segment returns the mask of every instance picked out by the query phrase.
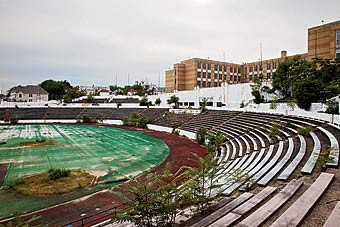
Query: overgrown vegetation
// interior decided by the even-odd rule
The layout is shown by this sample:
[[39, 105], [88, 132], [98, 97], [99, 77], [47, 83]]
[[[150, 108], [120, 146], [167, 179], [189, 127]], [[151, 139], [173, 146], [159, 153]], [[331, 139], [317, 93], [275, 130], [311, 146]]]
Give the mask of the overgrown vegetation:
[[178, 108], [179, 106], [179, 97], [175, 96], [177, 95], [172, 95], [167, 101], [168, 104], [174, 104], [174, 108]]
[[61, 194], [76, 190], [90, 185], [93, 179], [93, 176], [86, 172], [77, 170], [54, 169], [49, 171], [38, 174], [17, 179], [16, 181], [11, 184], [11, 188], [17, 192], [21, 194], [35, 196], [47, 196]]
[[171, 173], [171, 164], [167, 163], [164, 171], [158, 174], [154, 173], [149, 174], [146, 178], [135, 178], [131, 179], [131, 183], [125, 191], [127, 193], [115, 192], [122, 198], [124, 206], [129, 207], [112, 218], [113, 222], [130, 222], [137, 226], [143, 227], [166, 226], [173, 226], [176, 218], [180, 210], [190, 206], [193, 214], [205, 213], [210, 206], [214, 196], [219, 193], [220, 184], [215, 180], [218, 176], [219, 172], [223, 166], [217, 164], [211, 153], [204, 158], [194, 155], [193, 161], [197, 167], [184, 167], [175, 173]]
[[155, 88], [143, 83], [144, 82], [137, 82], [133, 85], [127, 85], [123, 87], [120, 87], [116, 85], [113, 85], [109, 86], [111, 92], [112, 91], [114, 94], [119, 95], [136, 95], [143, 96], [155, 94], [156, 91]]
[[147, 117], [143, 115], [140, 115], [136, 113], [131, 113], [130, 116], [126, 117], [124, 117], [122, 121], [123, 121], [123, 125], [129, 126], [133, 126], [141, 128], [146, 128], [147, 126], [147, 124], [149, 124], [153, 123], [153, 119]]
[[186, 178], [187, 170], [183, 173], [179, 171], [175, 173], [171, 173], [171, 164], [167, 163], [166, 167], [160, 174], [154, 173], [148, 174], [145, 179], [137, 178], [131, 178], [131, 184], [124, 190], [129, 194], [127, 195], [119, 192], [115, 192], [123, 199], [123, 205], [127, 206], [128, 208], [112, 218], [113, 222], [125, 222], [127, 221], [132, 223], [136, 226], [144, 227], [163, 226], [171, 226], [175, 223], [175, 219], [178, 213], [178, 209], [185, 206], [187, 200], [183, 191], [178, 187], [181, 180]]
[[16, 118], [11, 118], [10, 120], [10, 124], [18, 124], [18, 119]]
[[200, 108], [202, 113], [208, 111], [207, 107], [206, 109], [208, 100], [207, 98], [203, 98]]
[[329, 100], [326, 102], [327, 108], [325, 112], [331, 114], [339, 114], [339, 103], [333, 100]]
[[240, 108], [244, 108], [245, 107], [244, 100], [242, 100], [242, 102], [240, 104]]
[[273, 101], [272, 99], [272, 102], [270, 104], [270, 109], [277, 109], [278, 103], [277, 105], [278, 99], [276, 96]]
[[[155, 173], [151, 173], [145, 178], [133, 178], [125, 193], [117, 192], [123, 201], [123, 205], [128, 208], [112, 218], [113, 222], [130, 222], [137, 226], [143, 227], [164, 226], [173, 226], [177, 215], [180, 210], [185, 208], [190, 207], [194, 215], [204, 213], [211, 207], [211, 203], [217, 195], [221, 195], [223, 185], [230, 185], [238, 180], [251, 180], [247, 174], [243, 174], [242, 171], [229, 172], [227, 178], [224, 178], [223, 183], [219, 183], [218, 179], [222, 176], [221, 169], [226, 168], [222, 165], [219, 165], [214, 157], [216, 152], [220, 151], [220, 148], [225, 139], [222, 133], [218, 131], [214, 134], [210, 133], [207, 136], [205, 128], [198, 128], [196, 135], [197, 141], [207, 146], [208, 150], [208, 155], [204, 158], [194, 154], [191, 160], [195, 167], [183, 167], [175, 173], [171, 173], [171, 164], [167, 163], [164, 171], [159, 174]], [[178, 186], [181, 182], [181, 187]]]
[[331, 151], [331, 150], [329, 147], [328, 149], [322, 150], [320, 153], [316, 163], [317, 169], [322, 172], [325, 172], [327, 169], [327, 163], [332, 161], [333, 159], [329, 156]]
[[86, 114], [82, 114], [84, 115], [81, 115], [80, 120], [82, 123], [96, 123], [98, 122], [96, 118], [93, 118]]
[[56, 180], [64, 177], [68, 177], [69, 176], [71, 171], [66, 169], [57, 169], [51, 168], [48, 172], [48, 179], [51, 180]]
[[152, 102], [147, 100], [149, 99], [145, 96], [143, 97], [142, 98], [139, 102], [139, 105], [142, 106], [147, 106], [149, 109], [149, 106], [152, 106]]
[[312, 127], [310, 126], [306, 126], [302, 128], [298, 128], [297, 130], [298, 134], [306, 136], [312, 131]]
[[298, 107], [308, 110], [312, 102], [316, 102], [320, 101], [323, 102], [339, 94], [340, 94], [340, 60], [333, 61], [326, 59], [317, 58], [310, 61], [299, 58], [294, 58], [286, 62], [281, 62], [273, 76], [273, 88], [281, 94], [285, 98], [295, 98]]
[[203, 127], [199, 127], [196, 132], [196, 139], [197, 143], [201, 145], [205, 144], [206, 137], [207, 133], [207, 130]]
[[161, 99], [159, 98], [158, 97], [155, 101], [155, 105], [159, 105], [158, 106], [161, 104]]
[[287, 107], [291, 108], [291, 110], [294, 110], [296, 106], [296, 103], [292, 101], [290, 101], [286, 103]]
[[215, 152], [220, 152], [222, 144], [226, 141], [226, 139], [222, 132], [218, 130], [216, 133], [208, 133], [206, 137], [206, 145], [208, 152], [212, 153]]
[[278, 137], [280, 133], [280, 130], [284, 128], [281, 124], [277, 123], [274, 123], [270, 129], [268, 133], [269, 138], [271, 139], [273, 143], [276, 143], [278, 141]]
[[178, 129], [174, 128], [173, 127], [172, 134], [179, 136], [180, 135], [180, 131]]
[[251, 89], [251, 94], [252, 94], [254, 98], [253, 100], [256, 104], [260, 104], [260, 103], [264, 102], [264, 97], [265, 96], [261, 95], [261, 91], [262, 83], [260, 79], [261, 78], [254, 78], [253, 80], [253, 84], [250, 85]]

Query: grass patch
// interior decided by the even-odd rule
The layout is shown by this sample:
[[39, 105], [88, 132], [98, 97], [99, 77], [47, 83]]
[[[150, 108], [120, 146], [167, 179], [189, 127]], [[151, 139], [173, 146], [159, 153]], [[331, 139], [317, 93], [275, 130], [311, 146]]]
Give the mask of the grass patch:
[[21, 194], [33, 196], [48, 196], [62, 194], [86, 187], [90, 185], [93, 179], [93, 176], [86, 172], [79, 170], [70, 171], [69, 175], [64, 177], [59, 178], [55, 180], [49, 179], [49, 172], [46, 172], [31, 176], [21, 178], [15, 181], [11, 186], [15, 191]]

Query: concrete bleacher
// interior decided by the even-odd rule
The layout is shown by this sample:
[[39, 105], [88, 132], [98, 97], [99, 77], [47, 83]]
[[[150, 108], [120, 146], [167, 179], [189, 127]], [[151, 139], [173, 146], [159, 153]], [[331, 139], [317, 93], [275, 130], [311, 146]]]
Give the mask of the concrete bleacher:
[[47, 107], [42, 107], [38, 108], [0, 108], [0, 114], [1, 118], [0, 120], [4, 120], [5, 118], [6, 110], [8, 109], [10, 119], [25, 120], [32, 120], [43, 119], [46, 111], [47, 111]]
[[[292, 179], [301, 176], [301, 173], [313, 179], [312, 185], [291, 202], [287, 210], [281, 211], [280, 216], [274, 221], [273, 226], [283, 226], [288, 223], [293, 226], [299, 225], [327, 189], [334, 177], [332, 174], [323, 173], [315, 180], [319, 172], [317, 165], [320, 155], [326, 148], [330, 148], [329, 160], [326, 165], [337, 170], [339, 162], [339, 151], [340, 129], [324, 122], [302, 118], [289, 116], [244, 112], [234, 112], [218, 110], [208, 111], [197, 115], [169, 113], [168, 109], [156, 108], [98, 108], [82, 107], [74, 108], [70, 107], [56, 108], [46, 107], [44, 108], [10, 108], [11, 116], [16, 115], [18, 119], [76, 119], [83, 114], [99, 119], [121, 120], [132, 113], [141, 114], [154, 119], [154, 124], [167, 127], [180, 129], [195, 133], [199, 127], [204, 127], [211, 133], [221, 132], [228, 138], [223, 145], [221, 151], [215, 154], [216, 161], [222, 167], [213, 182], [225, 184], [219, 190], [213, 191], [212, 196], [222, 195], [227, 196], [239, 195], [224, 206], [193, 225], [194, 226], [222, 226], [235, 225], [240, 227], [251, 226], [260, 226], [264, 223], [278, 210], [294, 197], [304, 184], [304, 178]], [[325, 225], [330, 227], [332, 223], [339, 223], [338, 213], [331, 214]], [[268, 136], [271, 129], [279, 124], [279, 135], [273, 140]], [[312, 131], [307, 135], [298, 135], [298, 128], [311, 127]], [[281, 180], [282, 189], [276, 187], [277, 180]], [[0, 108], [0, 116], [3, 117], [5, 113], [5, 108]], [[239, 180], [233, 181], [234, 174], [239, 174]], [[249, 192], [254, 189], [262, 189], [259, 193]], [[335, 209], [340, 209], [338, 204]], [[261, 197], [261, 191], [265, 196]]]
[[174, 113], [166, 112], [159, 118], [154, 122], [154, 124], [167, 127], [174, 128], [178, 128], [186, 122], [187, 122], [191, 119], [194, 118], [194, 115], [190, 114], [178, 114]]
[[64, 107], [62, 108], [48, 108], [47, 111], [46, 111], [43, 119], [77, 119], [80, 113], [82, 112], [83, 108], [76, 108], [68, 107]]

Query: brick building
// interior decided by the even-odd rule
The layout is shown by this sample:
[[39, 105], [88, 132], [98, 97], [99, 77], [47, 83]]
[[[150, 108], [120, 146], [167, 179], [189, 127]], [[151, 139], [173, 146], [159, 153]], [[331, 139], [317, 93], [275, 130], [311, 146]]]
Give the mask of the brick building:
[[223, 82], [230, 84], [251, 82], [253, 79], [262, 75], [264, 80], [270, 82], [275, 71], [280, 63], [288, 60], [296, 56], [309, 60], [318, 57], [329, 59], [340, 59], [340, 20], [334, 22], [314, 27], [308, 29], [308, 52], [292, 56], [288, 56], [286, 51], [281, 51], [280, 57], [276, 58], [241, 64], [217, 61], [206, 59], [194, 58], [182, 61], [173, 65], [173, 69], [167, 70], [166, 73], [166, 92], [172, 92], [175, 90], [179, 91], [184, 90], [192, 90], [197, 86], [202, 88], [215, 87], [220, 87]]

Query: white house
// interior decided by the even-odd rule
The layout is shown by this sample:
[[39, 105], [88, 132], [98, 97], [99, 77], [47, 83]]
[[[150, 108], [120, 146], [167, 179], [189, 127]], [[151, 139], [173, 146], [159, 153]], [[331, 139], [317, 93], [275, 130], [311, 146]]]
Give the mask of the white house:
[[10, 95], [10, 101], [19, 102], [47, 102], [48, 100], [48, 92], [41, 87], [36, 85], [31, 85], [23, 86], [19, 85], [11, 90]]

